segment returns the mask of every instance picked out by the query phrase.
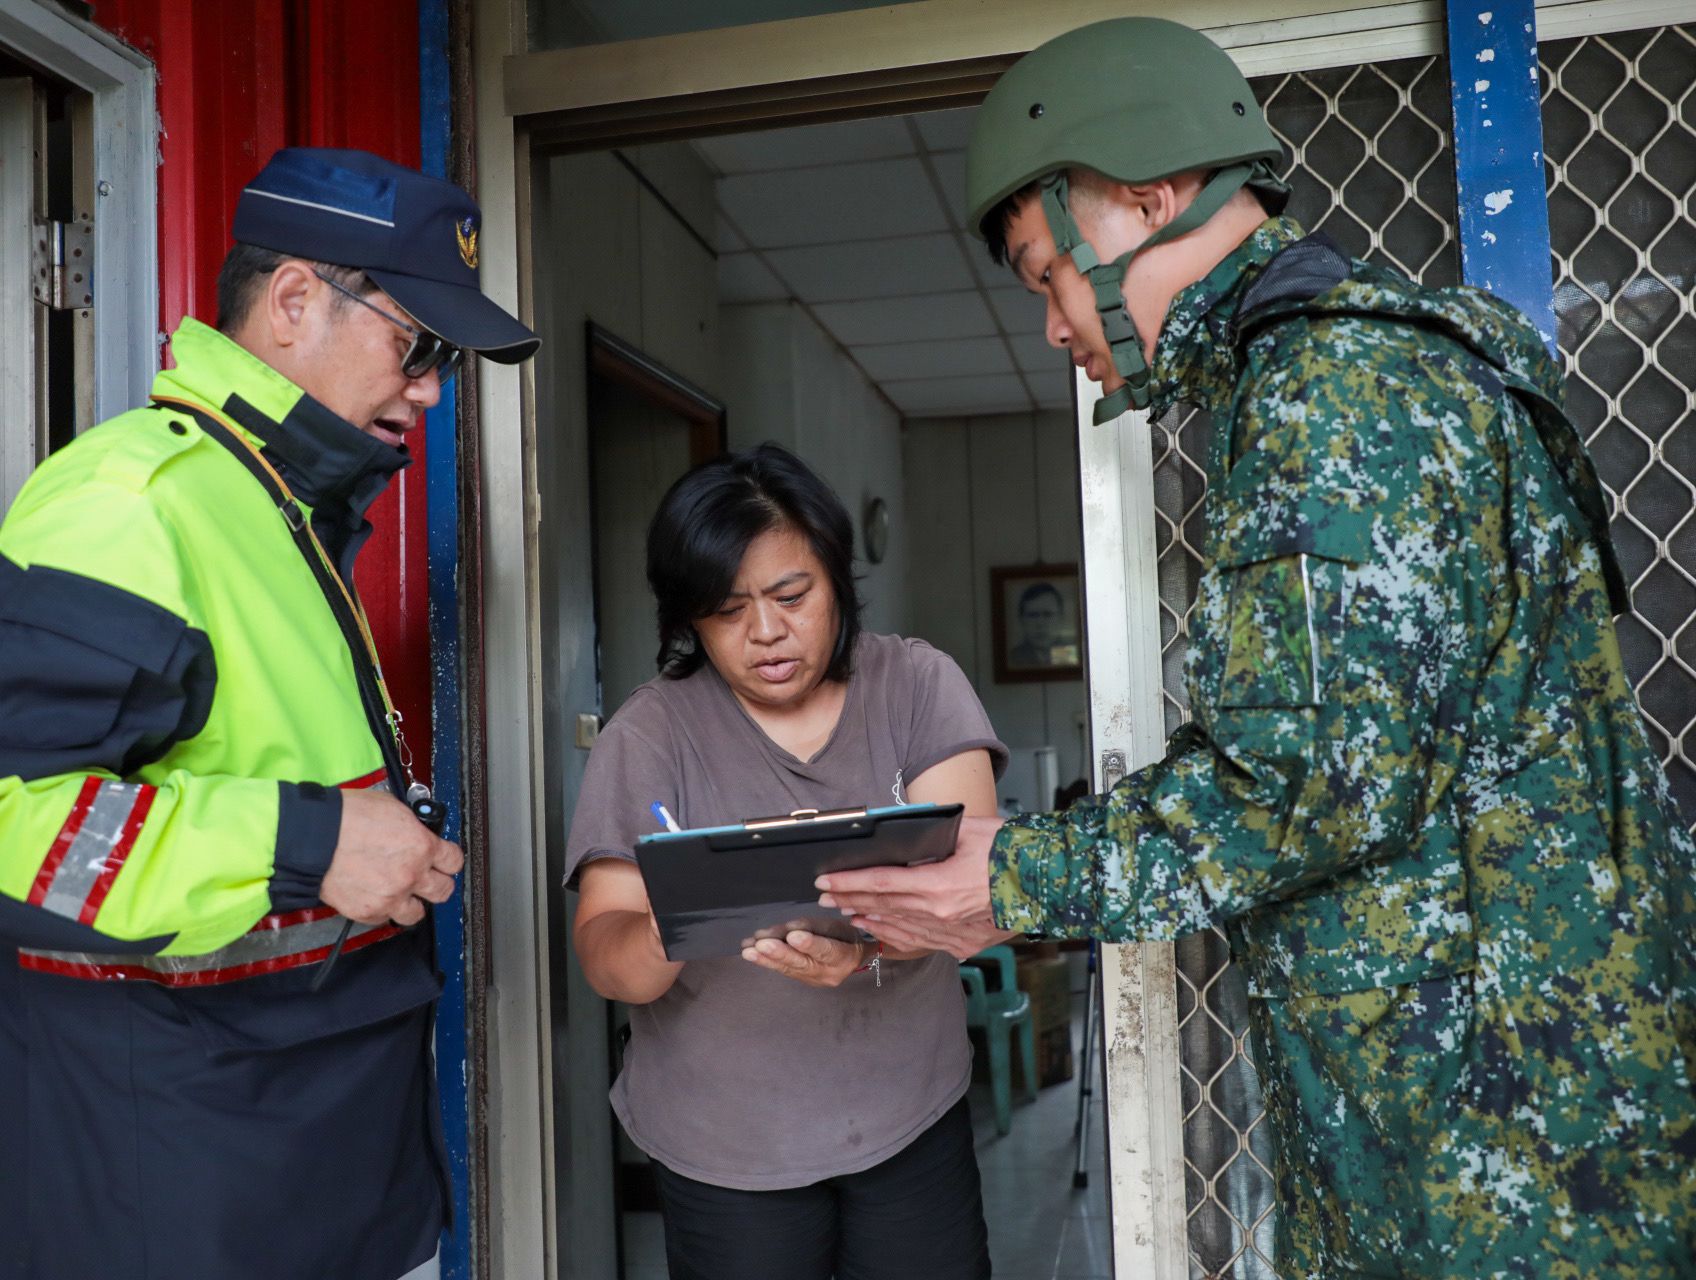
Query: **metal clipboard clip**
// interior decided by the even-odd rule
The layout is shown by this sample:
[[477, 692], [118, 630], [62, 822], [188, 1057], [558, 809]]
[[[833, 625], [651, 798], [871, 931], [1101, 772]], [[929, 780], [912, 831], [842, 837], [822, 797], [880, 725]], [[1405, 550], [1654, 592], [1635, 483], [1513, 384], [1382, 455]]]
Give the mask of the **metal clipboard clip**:
[[[863, 806], [830, 810], [822, 810], [807, 808], [799, 809], [785, 815], [747, 819], [742, 824], [745, 830], [757, 833], [761, 831], [790, 827], [820, 821], [845, 818], [865, 818], [868, 810]], [[857, 828], [860, 823], [850, 823], [851, 828]]]

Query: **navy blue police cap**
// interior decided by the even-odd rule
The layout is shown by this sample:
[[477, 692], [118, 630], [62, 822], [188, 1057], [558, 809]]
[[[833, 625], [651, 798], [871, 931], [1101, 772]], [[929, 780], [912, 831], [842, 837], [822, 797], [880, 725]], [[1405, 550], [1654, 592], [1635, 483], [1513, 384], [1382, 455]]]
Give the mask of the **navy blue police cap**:
[[361, 269], [422, 326], [450, 342], [502, 363], [515, 363], [530, 357], [540, 345], [539, 337], [480, 291], [478, 266], [481, 213], [476, 203], [457, 185], [399, 165], [364, 151], [301, 147], [278, 150], [242, 193], [236, 207], [232, 238], [239, 242], [306, 259]]

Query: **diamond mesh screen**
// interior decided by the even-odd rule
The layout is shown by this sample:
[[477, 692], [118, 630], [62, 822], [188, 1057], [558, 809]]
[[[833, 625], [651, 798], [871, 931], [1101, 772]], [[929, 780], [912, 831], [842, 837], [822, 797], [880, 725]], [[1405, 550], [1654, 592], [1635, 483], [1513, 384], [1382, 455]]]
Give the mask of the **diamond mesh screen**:
[[[1447, 73], [1440, 59], [1424, 58], [1352, 68], [1268, 77], [1253, 85], [1272, 125], [1294, 158], [1286, 176], [1294, 188], [1289, 212], [1309, 229], [1323, 229], [1354, 255], [1388, 263], [1427, 283], [1448, 284], [1459, 280], [1459, 255], [1453, 232], [1455, 202]], [[1222, 932], [1211, 931], [1182, 940], [1177, 947], [1186, 1194], [1193, 1277], [1272, 1280], [1274, 1206], [1271, 1147], [1249, 1046], [1245, 987]], [[1165, 714], [1169, 732], [1188, 716], [1182, 667], [1205, 539], [1202, 508], [1209, 416], [1181, 406], [1155, 425], [1155, 484]]]
[[[1673, 26], [1544, 44], [1540, 50], [1558, 338], [1566, 364], [1568, 406], [1584, 431], [1613, 504], [1613, 534], [1633, 589], [1633, 613], [1618, 620], [1620, 645], [1652, 735], [1687, 818], [1696, 811], [1696, 435], [1696, 27]], [[1322, 228], [1358, 256], [1389, 263], [1430, 284], [1459, 280], [1446, 67], [1436, 58], [1263, 79], [1254, 85], [1274, 128], [1291, 150], [1292, 214], [1310, 228]], [[1272, 1156], [1247, 1038], [1246, 995], [1221, 932], [1187, 938], [1177, 947], [1187, 1201], [1193, 1277], [1272, 1280]], [[1182, 669], [1203, 544], [1204, 457], [1210, 425], [1205, 413], [1181, 407], [1155, 426], [1156, 490], [1165, 711], [1168, 731], [1188, 717]]]
[[1545, 43], [1541, 48], [1544, 128], [1559, 347], [1566, 363], [1568, 407], [1586, 437], [1613, 506], [1612, 534], [1632, 590], [1632, 613], [1618, 620], [1619, 645], [1650, 731], [1686, 820], [1696, 817], [1696, 554], [1696, 484], [1696, 95], [1696, 27], [1684, 25]]

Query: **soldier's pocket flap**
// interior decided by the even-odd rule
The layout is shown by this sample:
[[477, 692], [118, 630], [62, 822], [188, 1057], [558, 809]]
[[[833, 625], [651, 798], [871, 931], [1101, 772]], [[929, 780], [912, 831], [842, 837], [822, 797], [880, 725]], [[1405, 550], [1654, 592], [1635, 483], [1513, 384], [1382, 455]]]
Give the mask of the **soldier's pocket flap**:
[[[1241, 956], [1251, 995], [1272, 998], [1337, 994], [1410, 984], [1469, 971], [1476, 964], [1476, 940], [1463, 877], [1447, 870], [1423, 872], [1416, 862], [1401, 862], [1375, 875], [1363, 869], [1330, 891], [1319, 891], [1254, 912], [1240, 921]], [[1441, 861], [1442, 850], [1433, 850], [1432, 862]]]
[[1369, 945], [1328, 954], [1316, 953], [1303, 956], [1286, 968], [1274, 966], [1255, 976], [1250, 985], [1250, 995], [1274, 998], [1344, 994], [1364, 990], [1403, 986], [1471, 971], [1476, 962], [1473, 934], [1469, 932], [1432, 941], [1418, 949], [1374, 951]]
[[1317, 706], [1323, 701], [1325, 675], [1342, 615], [1345, 566], [1363, 563], [1370, 551], [1370, 518], [1345, 503], [1331, 503], [1314, 512], [1274, 520], [1263, 511], [1229, 505], [1221, 513], [1214, 560], [1228, 611], [1226, 650], [1217, 703], [1222, 709]]
[[1263, 486], [1239, 493], [1229, 484], [1210, 520], [1215, 535], [1211, 543], [1215, 565], [1225, 570], [1302, 553], [1351, 564], [1363, 564], [1372, 557], [1373, 502], [1368, 494], [1355, 488], [1313, 489], [1297, 493], [1272, 492]]

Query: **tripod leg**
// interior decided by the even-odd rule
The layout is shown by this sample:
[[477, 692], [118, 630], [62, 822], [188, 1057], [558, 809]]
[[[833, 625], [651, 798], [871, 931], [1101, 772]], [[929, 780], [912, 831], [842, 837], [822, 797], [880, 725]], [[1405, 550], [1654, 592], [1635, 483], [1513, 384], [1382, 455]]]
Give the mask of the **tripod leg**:
[[1102, 996], [1102, 978], [1099, 962], [1099, 943], [1092, 943], [1089, 955], [1089, 979], [1081, 1059], [1078, 1065], [1080, 1084], [1074, 1134], [1076, 1145], [1076, 1159], [1073, 1178], [1074, 1188], [1082, 1188], [1088, 1185], [1087, 1159], [1089, 1118], [1095, 1068], [1095, 1034]]

